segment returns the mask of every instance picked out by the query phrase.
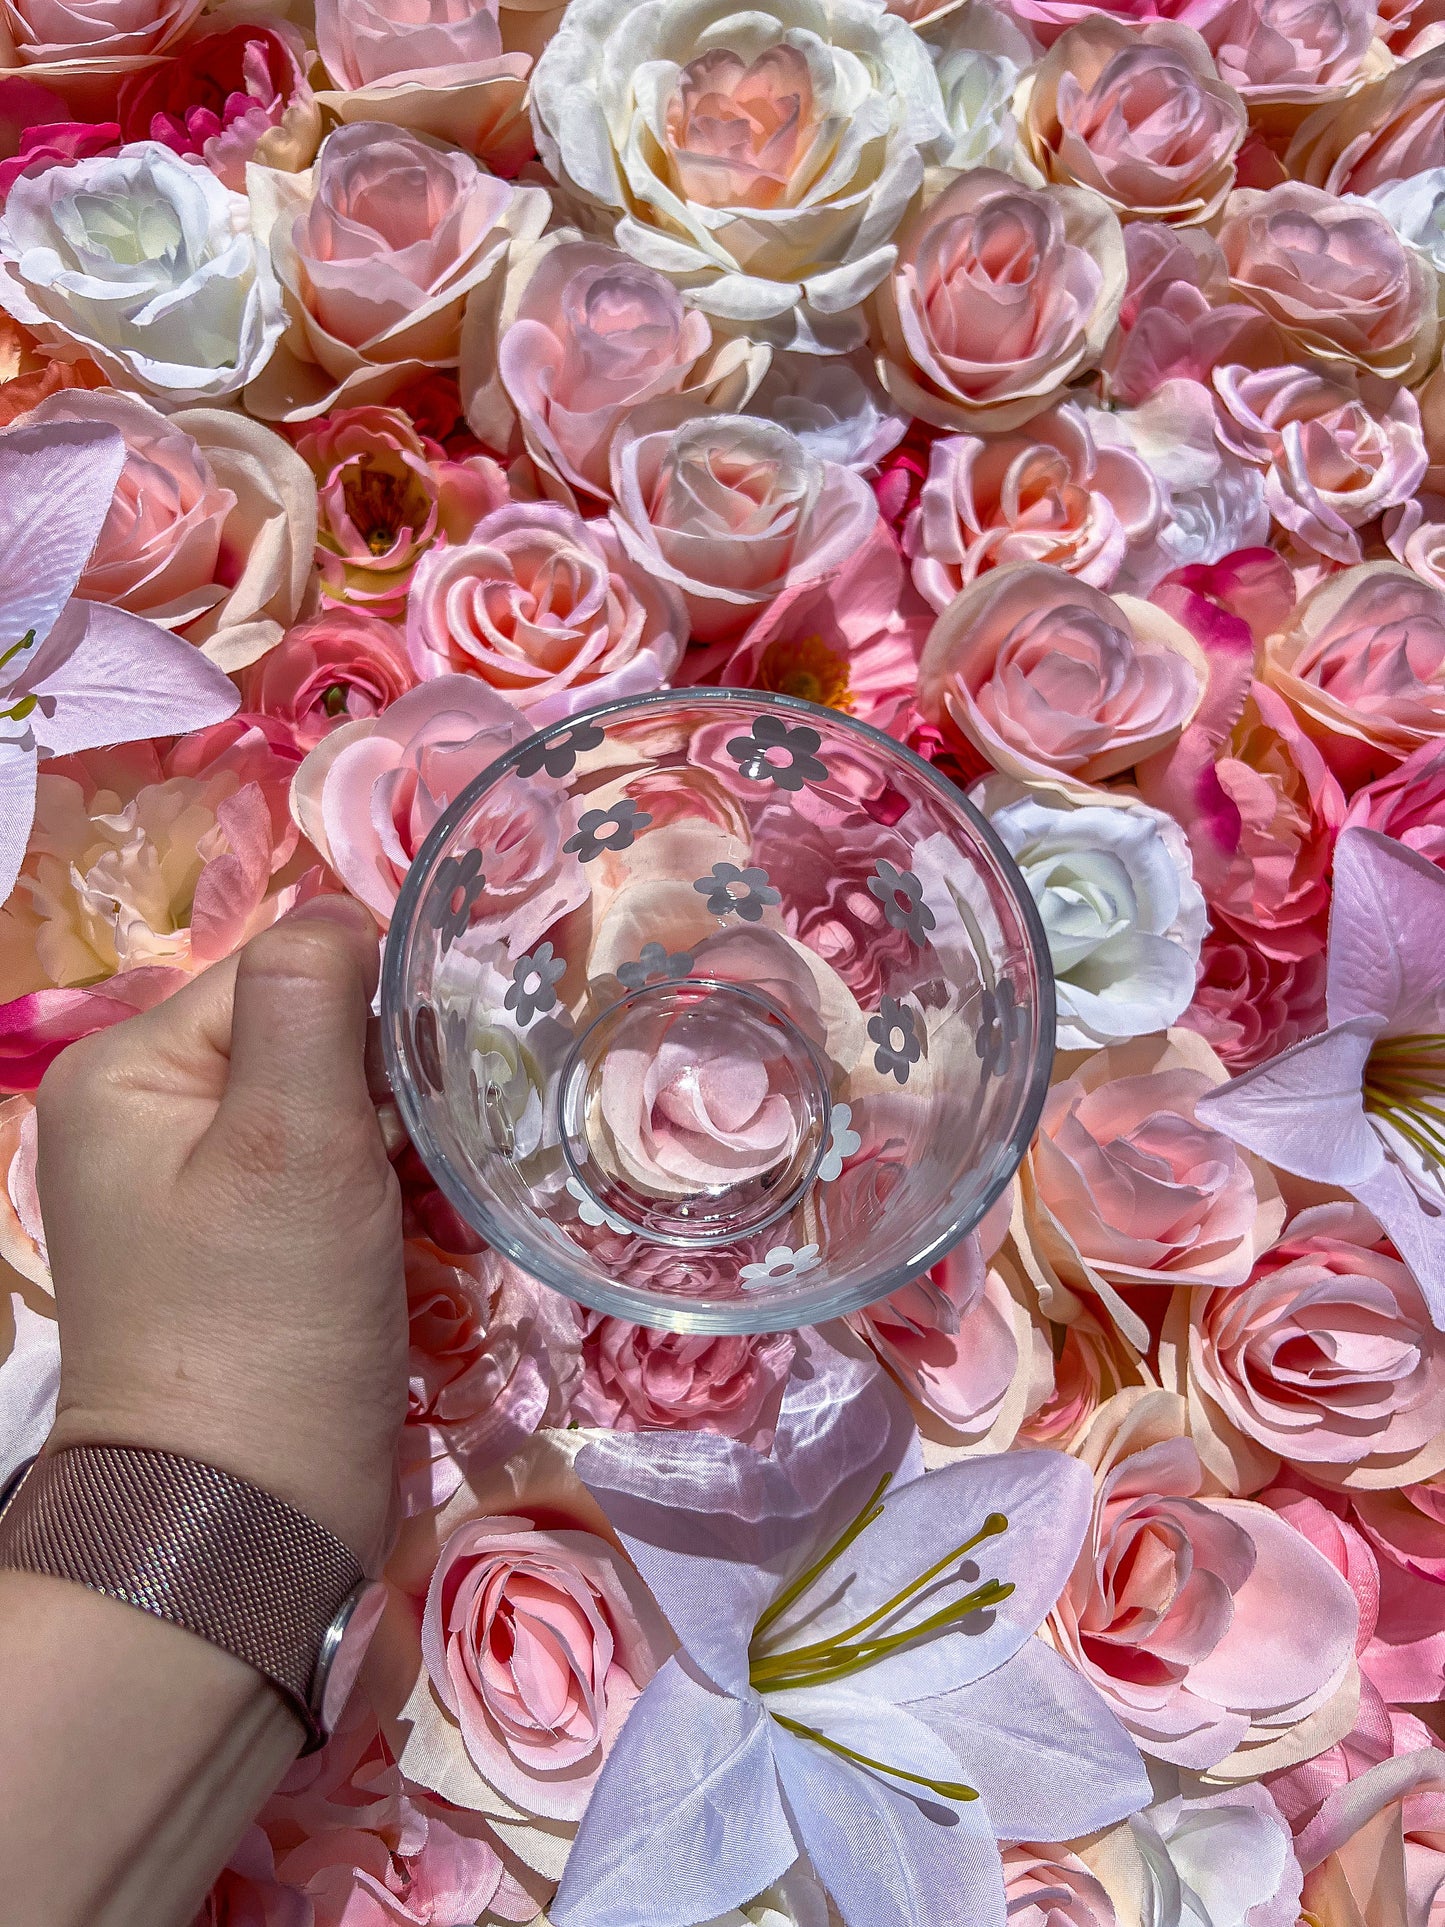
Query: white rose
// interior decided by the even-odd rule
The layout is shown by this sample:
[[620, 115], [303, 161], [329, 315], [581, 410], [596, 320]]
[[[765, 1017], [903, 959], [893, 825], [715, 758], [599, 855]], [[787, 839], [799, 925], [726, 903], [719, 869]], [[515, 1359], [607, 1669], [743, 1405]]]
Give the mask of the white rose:
[[944, 158], [946, 168], [960, 170], [984, 167], [1008, 171], [1031, 186], [1043, 185], [1043, 176], [1022, 149], [1012, 105], [1019, 78], [1038, 55], [1016, 23], [995, 7], [966, 0], [964, 5], [928, 26], [924, 35], [934, 52], [936, 71], [954, 144]]
[[673, 277], [692, 305], [782, 346], [837, 353], [861, 345], [865, 327], [857, 306], [894, 264], [893, 233], [921, 182], [926, 161], [942, 159], [952, 141], [929, 52], [912, 29], [873, 0], [764, 0], [733, 13], [715, 0], [573, 0], [536, 67], [532, 87], [534, 123], [541, 159], [564, 189], [616, 217], [615, 242], [643, 262]]
[[1299, 1916], [1302, 1876], [1287, 1822], [1267, 1787], [1257, 1783], [1218, 1787], [1191, 1773], [1180, 1773], [1153, 1761], [1149, 1763], [1157, 1794], [1151, 1806], [1081, 1850], [1115, 1904], [1121, 1921], [1137, 1922], [1139, 1927], [1277, 1927]]
[[1364, 199], [1380, 209], [1400, 236], [1427, 256], [1439, 272], [1445, 273], [1445, 168], [1436, 167], [1386, 184], [1362, 196], [1346, 195], [1345, 200]]
[[0, 307], [62, 353], [93, 358], [117, 387], [144, 392], [166, 407], [204, 402], [236, 394], [269, 359], [282, 332], [281, 292], [249, 229], [246, 198], [227, 189], [208, 169], [185, 162], [161, 143], [139, 141], [112, 157], [96, 157], [22, 176], [12, 185], [0, 221]]
[[876, 380], [872, 358], [865, 353], [829, 357], [778, 351], [745, 410], [790, 430], [810, 456], [865, 471], [896, 447], [906, 431], [909, 418], [893, 404]]
[[1055, 974], [1058, 1048], [1083, 1050], [1168, 1028], [1193, 999], [1201, 944], [1208, 924], [1203, 897], [1193, 878], [1187, 843], [1174, 819], [1137, 801], [1118, 797], [1094, 805], [1051, 790], [1032, 790], [1008, 777], [990, 776], [971, 792], [1020, 868], [1041, 914]]

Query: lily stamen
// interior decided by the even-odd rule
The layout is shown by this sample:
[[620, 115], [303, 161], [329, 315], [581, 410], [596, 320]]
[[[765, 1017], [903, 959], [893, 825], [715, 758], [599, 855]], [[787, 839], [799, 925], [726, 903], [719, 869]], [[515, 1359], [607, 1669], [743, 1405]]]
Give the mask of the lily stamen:
[[789, 1584], [760, 1616], [754, 1629], [754, 1640], [780, 1617], [808, 1588], [857, 1538], [882, 1512], [881, 1498], [890, 1480], [886, 1474], [880, 1481], [864, 1508], [815, 1562]]
[[969, 1802], [979, 1797], [977, 1790], [962, 1782], [950, 1782], [908, 1772], [870, 1758], [827, 1736], [818, 1730], [779, 1714], [774, 1714], [777, 1723], [797, 1736], [810, 1740], [850, 1762], [888, 1777], [921, 1786], [944, 1797]]
[[834, 1647], [819, 1646], [817, 1664], [795, 1665], [805, 1649], [779, 1653], [754, 1663], [750, 1670], [751, 1683], [761, 1692], [828, 1684], [864, 1669], [917, 1641], [952, 1627], [976, 1611], [986, 1610], [1004, 1601], [1015, 1589], [1011, 1582], [990, 1581], [916, 1625], [879, 1639]]
[[35, 642], [37, 631], [32, 627], [21, 639], [0, 655], [0, 669], [2, 669], [17, 655], [31, 647]]
[[1384, 1038], [1371, 1049], [1366, 1066], [1362, 1092], [1365, 1112], [1392, 1130], [1428, 1165], [1438, 1168], [1445, 1164], [1445, 1111], [1437, 1100], [1445, 1098], [1445, 1034], [1423, 1033]]

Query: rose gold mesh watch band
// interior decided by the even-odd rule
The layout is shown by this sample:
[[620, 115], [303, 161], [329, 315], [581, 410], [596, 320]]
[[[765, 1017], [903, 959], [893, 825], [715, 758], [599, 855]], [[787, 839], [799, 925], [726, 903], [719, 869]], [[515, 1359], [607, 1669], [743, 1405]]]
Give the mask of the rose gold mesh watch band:
[[350, 1550], [316, 1522], [255, 1485], [203, 1463], [158, 1450], [84, 1444], [41, 1455], [31, 1464], [0, 1512], [0, 1566], [68, 1579], [183, 1627], [229, 1652], [265, 1675], [292, 1704], [314, 1744], [321, 1735], [310, 1703], [313, 1677], [329, 1627], [366, 1576]]

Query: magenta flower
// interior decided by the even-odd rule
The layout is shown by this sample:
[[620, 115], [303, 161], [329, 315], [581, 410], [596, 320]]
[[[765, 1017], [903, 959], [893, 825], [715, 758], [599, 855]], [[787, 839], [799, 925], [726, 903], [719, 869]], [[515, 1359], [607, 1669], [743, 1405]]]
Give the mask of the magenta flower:
[[1445, 1330], [1445, 926], [1445, 873], [1403, 844], [1369, 829], [1344, 830], [1336, 845], [1328, 946], [1325, 1029], [1199, 1100], [1197, 1115], [1285, 1171], [1348, 1190], [1375, 1215], [1415, 1275], [1437, 1326]]
[[108, 425], [51, 423], [42, 428], [15, 428], [0, 434], [0, 903], [8, 896], [18, 876], [33, 820], [38, 762], [80, 750], [184, 732], [221, 721], [238, 708], [239, 694], [224, 673], [188, 644], [149, 621], [119, 609], [78, 599], [72, 593], [106, 519], [127, 451], [121, 435]]

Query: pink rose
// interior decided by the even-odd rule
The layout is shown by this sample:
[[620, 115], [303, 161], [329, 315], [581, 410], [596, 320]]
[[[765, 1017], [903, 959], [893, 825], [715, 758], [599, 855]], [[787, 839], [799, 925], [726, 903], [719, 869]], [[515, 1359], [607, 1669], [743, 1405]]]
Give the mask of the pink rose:
[[538, 1527], [528, 1516], [472, 1517], [456, 1525], [443, 1544], [430, 1579], [422, 1626], [422, 1654], [431, 1690], [453, 1723], [476, 1773], [516, 1808], [555, 1821], [577, 1822], [625, 1718], [667, 1650], [666, 1629], [639, 1578], [612, 1544], [584, 1530]]
[[290, 629], [280, 644], [242, 674], [243, 701], [250, 709], [276, 718], [291, 727], [302, 750], [309, 750], [340, 723], [378, 715], [417, 683], [400, 631], [363, 610], [337, 608]]
[[1234, 159], [1248, 128], [1244, 105], [1234, 88], [1221, 80], [1206, 44], [1191, 28], [1165, 20], [1138, 26], [1096, 14], [1064, 32], [1022, 84], [1015, 106], [1026, 151], [1048, 181], [1094, 190], [1122, 219], [1156, 220], [1179, 225], [1198, 225], [1215, 217], [1234, 184]]
[[[1445, 589], [1445, 499], [1427, 489], [1386, 513], [1382, 525], [1386, 546], [1393, 557], [1424, 580]], [[1426, 437], [1426, 449], [1434, 455], [1437, 446], [1433, 425]], [[1425, 479], [1428, 485], [1437, 479], [1436, 465], [1433, 460]], [[1426, 395], [1438, 377], [1438, 371], [1424, 391]]]
[[1398, 388], [1385, 405], [1368, 406], [1355, 384], [1331, 379], [1293, 366], [1254, 370], [1232, 364], [1214, 371], [1214, 384], [1224, 408], [1222, 440], [1237, 453], [1264, 467], [1265, 500], [1273, 517], [1309, 547], [1345, 566], [1364, 559], [1359, 531], [1387, 509], [1408, 502], [1418, 488], [1428, 463], [1417, 402], [1407, 389]]
[[1213, 931], [1203, 941], [1194, 1000], [1177, 1021], [1200, 1034], [1233, 1074], [1255, 1066], [1325, 1026], [1325, 970], [1322, 950], [1298, 958], [1280, 958], [1269, 955], [1248, 938], [1228, 931]]
[[1240, 190], [1230, 199], [1219, 237], [1235, 294], [1266, 314], [1297, 353], [1329, 363], [1343, 363], [1394, 381], [1412, 382], [1431, 367], [1439, 336], [1435, 271], [1423, 255], [1406, 244], [1374, 204], [1338, 200], [1334, 195], [1292, 180], [1269, 191]]
[[684, 420], [676, 427], [648, 427], [648, 412], [622, 420], [612, 445], [613, 520], [625, 549], [640, 568], [682, 593], [695, 640], [710, 642], [736, 638], [784, 589], [834, 576], [868, 537], [877, 519], [877, 505], [868, 484], [851, 469], [811, 456], [791, 432], [754, 416], [716, 415]]
[[376, 0], [317, 0], [315, 39], [334, 88], [318, 97], [342, 122], [385, 121], [447, 140], [482, 158], [494, 172], [512, 175], [530, 155], [533, 145], [525, 111], [526, 82], [532, 63], [531, 53], [505, 44], [496, 0], [408, 0], [408, 4], [378, 4]]
[[1301, 602], [1288, 626], [1269, 640], [1263, 673], [1290, 705], [1336, 775], [1351, 789], [1394, 768], [1445, 731], [1445, 591], [1394, 563], [1364, 564], [1325, 579]]
[[307, 420], [340, 406], [381, 401], [432, 370], [458, 367], [468, 312], [484, 336], [513, 239], [531, 240], [544, 224], [550, 203], [542, 189], [513, 187], [486, 173], [468, 154], [425, 136], [370, 121], [338, 127], [325, 141], [308, 176], [261, 172], [251, 175], [253, 229], [268, 242], [285, 296], [290, 325], [275, 354], [247, 389], [247, 406], [266, 419]]
[[0, 1260], [22, 1277], [50, 1291], [49, 1264], [37, 1185], [37, 1138], [35, 1105], [31, 1096], [19, 1094], [0, 1099]]
[[1245, 302], [1231, 301], [1227, 266], [1215, 240], [1197, 229], [1175, 230], [1158, 224], [1134, 222], [1124, 228], [1128, 283], [1117, 326], [1101, 364], [1106, 388], [1113, 399], [1129, 404], [1143, 403], [1169, 380], [1186, 378], [1208, 386], [1213, 369], [1223, 361], [1246, 360], [1253, 364], [1276, 358], [1269, 351], [1277, 337], [1271, 323]]
[[4, 0], [5, 23], [14, 51], [14, 60], [23, 68], [59, 63], [93, 62], [102, 56], [114, 72], [117, 66], [138, 56], [152, 56], [168, 50], [200, 13], [204, 0]]
[[1424, 1728], [1411, 1749], [1383, 1760], [1333, 1792], [1295, 1840], [1303, 1875], [1302, 1914], [1323, 1927], [1350, 1927], [1362, 1920], [1425, 1922], [1438, 1917], [1445, 1891], [1445, 1754]]
[[87, 987], [68, 989], [48, 988], [0, 1005], [0, 1090], [34, 1093], [53, 1060], [70, 1044], [137, 1013], [151, 1009], [187, 981], [186, 971], [159, 966], [126, 971]]
[[960, 590], [988, 569], [1016, 562], [1045, 562], [1099, 588], [1110, 588], [1130, 549], [1151, 542], [1165, 516], [1160, 489], [1147, 465], [1128, 448], [1095, 444], [1085, 412], [1066, 402], [1007, 434], [941, 438], [933, 443], [927, 479], [904, 531], [904, 550], [912, 557], [914, 583], [935, 610], [942, 612]]
[[560, 1423], [566, 1411], [568, 1389], [576, 1377], [576, 1341], [570, 1308], [488, 1249], [470, 1258], [442, 1253], [432, 1244], [409, 1240], [405, 1248], [410, 1347], [408, 1411], [400, 1451], [403, 1510], [408, 1514], [443, 1505], [458, 1490], [468, 1470], [501, 1462], [539, 1425]]
[[573, 1399], [572, 1414], [586, 1423], [626, 1432], [662, 1429], [702, 1430], [736, 1438], [765, 1453], [769, 1448], [795, 1349], [792, 1332], [729, 1335], [661, 1331], [580, 1309], [583, 1379]]
[[1110, 1046], [1089, 1056], [1049, 1091], [1034, 1144], [1021, 1170], [1022, 1255], [1046, 1284], [1098, 1293], [1136, 1346], [1146, 1341], [1140, 1319], [1124, 1312], [1117, 1290], [1146, 1285], [1241, 1285], [1280, 1229], [1285, 1214], [1268, 1167], [1195, 1118], [1198, 1098], [1225, 1081], [1224, 1068], [1194, 1033], [1178, 1031]]
[[1377, 8], [1379, 31], [1386, 46], [1402, 62], [1409, 62], [1445, 40], [1445, 11], [1440, 0], [1383, 0]]
[[1087, 1431], [1101, 1405], [1123, 1389], [1147, 1382], [1139, 1355], [1106, 1315], [1102, 1323], [1080, 1308], [1063, 1326], [1038, 1318], [1035, 1353], [1044, 1352], [1052, 1366], [1051, 1379], [1038, 1403], [1027, 1413], [1018, 1433], [1021, 1441], [1072, 1450]]
[[1303, 122], [1287, 153], [1286, 162], [1291, 174], [1334, 195], [1359, 195], [1445, 164], [1445, 51], [1438, 46], [1357, 90], [1350, 99], [1320, 107]]
[[1095, 0], [1010, 0], [1010, 11], [1028, 26], [1043, 45], [1050, 46], [1062, 32], [1089, 16], [1099, 14], [1130, 23], [1144, 23], [1171, 17], [1180, 10], [1176, 0], [1109, 0], [1102, 6]]
[[1058, 568], [1025, 563], [987, 572], [964, 589], [934, 624], [920, 663], [918, 705], [924, 717], [976, 749], [997, 769], [1025, 779], [1062, 774], [1090, 783], [1124, 770], [1176, 739], [1197, 711], [1205, 685], [1205, 661], [1185, 628], [1163, 610], [1129, 596], [1111, 597]]
[[979, 168], [957, 176], [899, 228], [897, 265], [875, 296], [881, 342], [880, 377], [898, 406], [943, 429], [1006, 429], [1026, 421], [1058, 397], [1068, 383], [1097, 363], [1113, 330], [1126, 285], [1126, 263], [1118, 218], [1100, 198], [1078, 187], [1032, 189], [993, 169]]
[[1077, 1856], [1061, 1845], [1020, 1844], [1005, 1846], [1002, 1853], [1005, 1907], [1010, 1927], [1116, 1927], [1117, 1918], [1114, 1906], [1102, 1884]]
[[309, 165], [321, 137], [321, 115], [305, 75], [311, 56], [299, 31], [282, 19], [268, 25], [242, 24], [192, 38], [163, 64], [126, 78], [119, 87], [117, 112], [124, 141], [159, 140], [179, 154], [198, 157], [234, 192], [245, 193], [248, 162], [293, 171]]
[[611, 524], [584, 522], [574, 511], [555, 503], [517, 504], [500, 507], [482, 519], [463, 543], [433, 548], [416, 566], [407, 609], [407, 644], [414, 666], [424, 679], [462, 670], [493, 686], [539, 727], [583, 708], [659, 688], [672, 676], [687, 642], [687, 615], [677, 590], [633, 561]]
[[[101, 155], [112, 156], [118, 153], [122, 135], [116, 122], [88, 123], [59, 118], [14, 129], [4, 124], [2, 137], [9, 156], [0, 162], [0, 202], [22, 174]], [[0, 79], [0, 109], [8, 123], [10, 112], [33, 99], [41, 111], [65, 115], [65, 104], [48, 90], [13, 78]]]
[[323, 598], [361, 605], [387, 617], [401, 615], [416, 562], [436, 541], [464, 541], [481, 517], [509, 500], [506, 478], [498, 464], [483, 455], [452, 461], [441, 445], [418, 431], [409, 415], [398, 409], [364, 406], [336, 411], [299, 436], [296, 449], [315, 477], [319, 511], [317, 554]]
[[1060, 1649], [1097, 1688], [1146, 1753], [1198, 1771], [1231, 1759], [1252, 1774], [1320, 1749], [1347, 1728], [1353, 1713], [1356, 1605], [1349, 1587], [1309, 1543], [1268, 1507], [1237, 1499], [1203, 1496], [1204, 1472], [1187, 1434], [1184, 1401], [1165, 1391], [1123, 1392], [1101, 1410], [1077, 1452], [1095, 1474], [1096, 1496], [1091, 1530], [1049, 1624]]
[[[353, 894], [368, 905], [383, 925], [388, 924], [404, 875], [427, 833], [448, 804], [483, 770], [531, 732], [520, 714], [478, 678], [446, 675], [408, 691], [381, 714], [342, 724], [310, 751], [295, 778], [292, 801], [301, 828]], [[485, 907], [473, 929], [508, 936], [524, 946], [588, 894], [577, 865], [561, 848], [571, 829], [555, 796], [536, 780], [503, 786], [478, 833], [487, 857]]]
[[1346, 92], [1360, 76], [1375, 30], [1375, 10], [1368, 0], [1226, 0], [1203, 8], [1199, 28], [1213, 53], [1221, 76], [1239, 91], [1251, 108], [1317, 106], [1331, 95]]
[[1445, 869], [1445, 744], [1428, 740], [1390, 774], [1355, 792], [1349, 801], [1341, 828], [1368, 827], [1398, 840]]
[[520, 261], [506, 299], [498, 355], [499, 376], [519, 420], [524, 442], [547, 492], [572, 501], [574, 492], [604, 501], [610, 498], [609, 453], [613, 437], [633, 409], [663, 396], [687, 395], [701, 407], [739, 407], [756, 378], [757, 351], [741, 338], [714, 345], [711, 324], [698, 309], [685, 307], [675, 286], [661, 273], [602, 243], [573, 237], [564, 232], [547, 235]]
[[1276, 1474], [1281, 1459], [1319, 1466], [1321, 1476], [1364, 1484], [1406, 1484], [1445, 1465], [1445, 1337], [1435, 1331], [1419, 1288], [1363, 1208], [1352, 1203], [1320, 1205], [1301, 1212], [1238, 1289], [1191, 1293], [1172, 1308], [1164, 1336], [1175, 1349], [1191, 1401], [1191, 1423], [1202, 1458], [1232, 1490], [1257, 1490]]
[[234, 1849], [227, 1864], [210, 1889], [191, 1927], [313, 1927], [313, 1916], [306, 1900], [296, 1889], [278, 1881], [272, 1845], [259, 1827], [252, 1825]]

